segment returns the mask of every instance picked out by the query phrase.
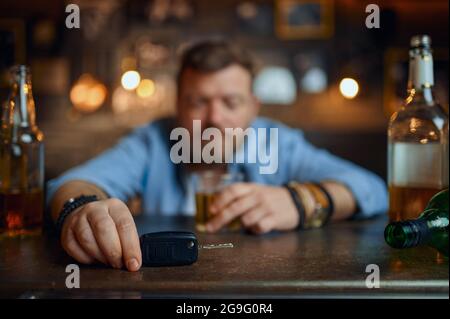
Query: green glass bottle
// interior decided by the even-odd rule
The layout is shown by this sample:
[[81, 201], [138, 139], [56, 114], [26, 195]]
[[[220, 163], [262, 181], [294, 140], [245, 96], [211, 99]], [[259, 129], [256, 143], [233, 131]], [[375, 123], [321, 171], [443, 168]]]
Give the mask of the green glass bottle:
[[448, 212], [449, 210], [449, 191], [450, 190], [446, 189], [434, 195], [430, 200], [427, 206], [426, 206], [425, 210], [434, 209], [438, 209], [443, 210]]
[[400, 249], [413, 247], [421, 245], [428, 245], [434, 248], [447, 257], [448, 257], [449, 245], [448, 228], [449, 230], [449, 190], [446, 189], [433, 196], [424, 212], [416, 219], [390, 223], [386, 227], [384, 235], [386, 241], [391, 247]]

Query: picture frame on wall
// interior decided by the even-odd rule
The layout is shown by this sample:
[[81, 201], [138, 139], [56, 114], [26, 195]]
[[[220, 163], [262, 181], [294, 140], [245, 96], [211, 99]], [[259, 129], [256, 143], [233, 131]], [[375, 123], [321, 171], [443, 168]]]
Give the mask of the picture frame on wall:
[[275, 0], [275, 30], [276, 34], [279, 38], [287, 40], [304, 39], [317, 39], [328, 38], [332, 36], [334, 32], [334, 5], [332, 0]]

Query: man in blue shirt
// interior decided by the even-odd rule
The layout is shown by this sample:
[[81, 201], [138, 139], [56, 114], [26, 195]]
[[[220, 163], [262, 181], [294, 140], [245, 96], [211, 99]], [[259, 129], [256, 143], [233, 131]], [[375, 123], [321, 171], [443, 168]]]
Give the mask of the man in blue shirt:
[[[353, 218], [367, 218], [383, 212], [387, 209], [387, 195], [385, 185], [379, 177], [364, 169], [313, 146], [305, 140], [301, 131], [268, 119], [257, 117], [260, 105], [252, 93], [253, 65], [247, 53], [225, 42], [206, 41], [195, 45], [186, 51], [182, 59], [178, 79], [177, 114], [175, 118], [159, 120], [137, 129], [111, 149], [82, 165], [70, 170], [48, 184], [48, 201], [53, 219], [62, 223], [61, 243], [66, 252], [82, 264], [100, 262], [116, 268], [126, 267], [130, 271], [137, 271], [142, 263], [138, 236], [132, 215], [124, 202], [131, 197], [139, 194], [142, 199], [143, 213], [172, 215], [179, 214], [194, 214], [193, 185], [192, 173], [206, 168], [234, 172], [242, 172], [245, 181], [224, 188], [216, 197], [211, 208], [212, 218], [206, 226], [207, 232], [216, 232], [238, 218], [245, 228], [257, 234], [265, 233], [273, 230], [284, 231], [293, 230], [306, 223], [314, 221], [321, 206], [328, 206], [332, 221]], [[170, 137], [175, 128], [181, 128], [195, 137], [194, 126], [196, 121], [200, 120], [202, 132], [209, 128], [214, 128], [223, 133], [227, 128], [276, 129], [277, 141], [269, 151], [277, 151], [275, 169], [265, 174], [261, 173], [262, 164], [259, 157], [257, 163], [245, 160], [213, 165], [203, 162], [195, 164], [174, 162], [171, 151], [175, 143]], [[244, 138], [238, 138], [233, 152], [236, 157], [250, 155], [262, 146], [244, 142]], [[81, 195], [96, 195], [98, 200], [87, 202]], [[283, 187], [288, 183], [295, 183], [296, 194], [291, 193], [294, 188]], [[67, 203], [76, 203], [76, 208], [67, 209]], [[273, 137], [268, 135], [265, 144]], [[190, 157], [196, 155], [191, 151]]]

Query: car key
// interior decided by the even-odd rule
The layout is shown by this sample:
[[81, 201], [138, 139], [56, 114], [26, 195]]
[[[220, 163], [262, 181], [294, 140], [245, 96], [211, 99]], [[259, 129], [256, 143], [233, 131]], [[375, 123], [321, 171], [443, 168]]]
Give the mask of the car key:
[[232, 248], [233, 244], [229, 243], [223, 244], [219, 244], [199, 245], [196, 235], [192, 232], [178, 231], [166, 231], [162, 232], [148, 233], [140, 236], [140, 241], [142, 256], [142, 265], [145, 267], [172, 266], [189, 265], [195, 263], [198, 258], [198, 249]]

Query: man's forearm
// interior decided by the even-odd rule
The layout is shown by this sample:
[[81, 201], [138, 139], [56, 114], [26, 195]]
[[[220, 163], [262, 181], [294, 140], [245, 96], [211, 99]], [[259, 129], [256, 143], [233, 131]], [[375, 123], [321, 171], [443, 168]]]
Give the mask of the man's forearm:
[[74, 180], [76, 181], [70, 181], [62, 185], [55, 193], [51, 201], [50, 205], [52, 220], [56, 221], [60, 213], [65, 202], [71, 198], [79, 196], [83, 194], [88, 195], [96, 195], [100, 199], [107, 199], [108, 197], [106, 193], [94, 184], [83, 181]]
[[348, 218], [352, 216], [356, 211], [356, 202], [354, 197], [351, 191], [345, 186], [339, 183], [335, 182], [325, 182], [321, 184], [327, 190], [331, 197], [334, 205], [334, 209], [331, 221], [343, 220]]

